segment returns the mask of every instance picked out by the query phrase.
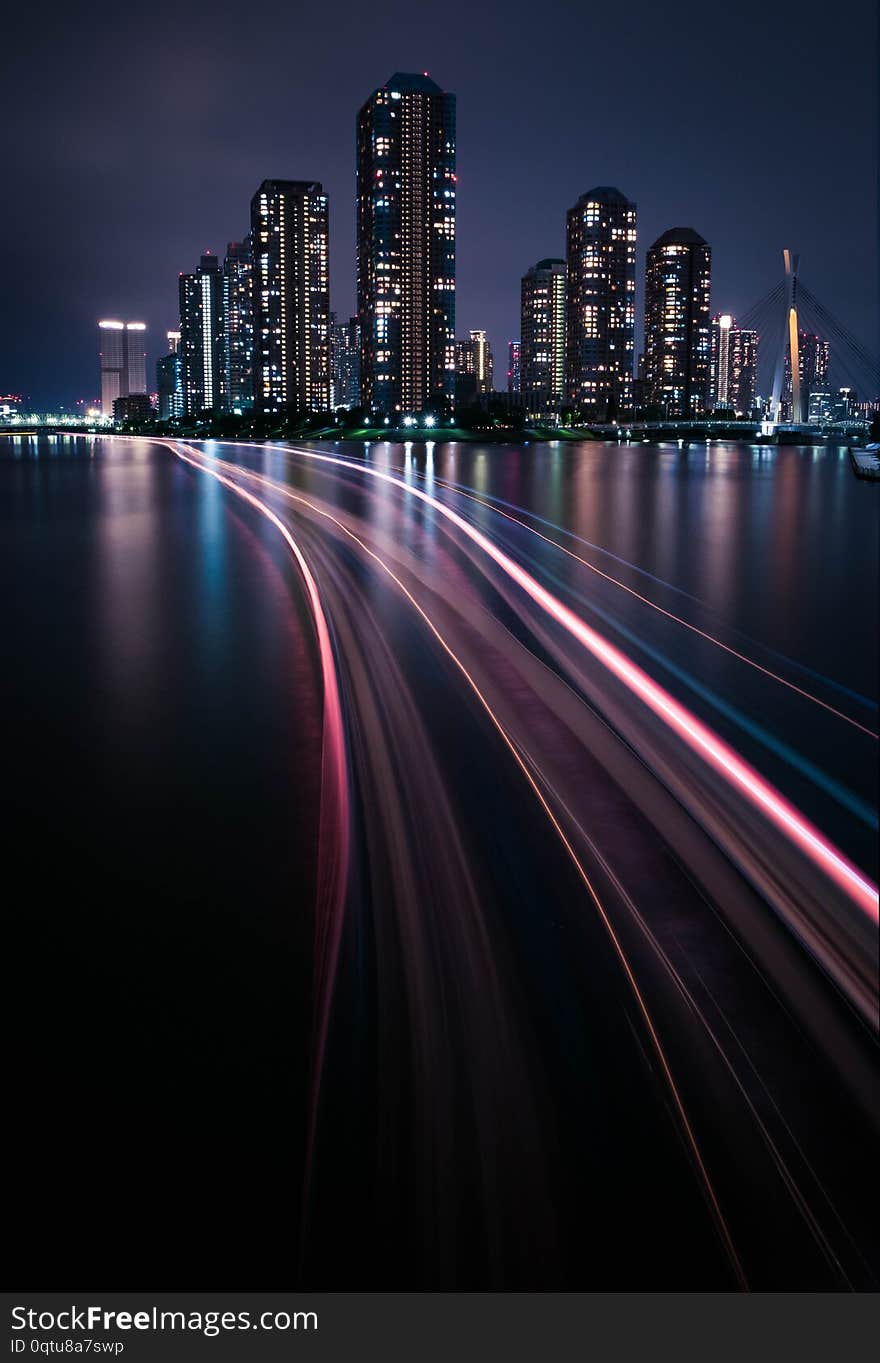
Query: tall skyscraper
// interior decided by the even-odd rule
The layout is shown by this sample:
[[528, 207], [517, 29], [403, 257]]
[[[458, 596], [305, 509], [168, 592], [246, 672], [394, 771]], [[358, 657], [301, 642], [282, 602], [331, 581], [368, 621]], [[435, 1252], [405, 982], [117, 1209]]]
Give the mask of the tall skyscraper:
[[180, 331], [168, 331], [167, 336], [170, 351], [158, 360], [156, 368], [158, 408], [158, 416], [163, 420], [180, 418], [184, 413], [184, 399], [181, 356], [179, 352], [180, 344]]
[[255, 409], [261, 413], [278, 413], [286, 408], [312, 412], [326, 410], [330, 407], [329, 236], [328, 200], [319, 181], [265, 180], [252, 199], [251, 222], [254, 262], [254, 381]]
[[630, 407], [634, 352], [635, 298], [636, 206], [614, 187], [602, 186], [583, 194], [567, 215], [566, 389], [568, 400], [584, 417], [603, 421]]
[[253, 257], [251, 237], [249, 233], [242, 242], [228, 243], [223, 269], [224, 357], [226, 403], [229, 411], [240, 414], [252, 408], [254, 399], [253, 353], [254, 343], [253, 280]]
[[734, 320], [731, 314], [717, 314], [711, 319], [710, 330], [710, 349], [709, 372], [707, 391], [707, 404], [709, 409], [720, 408], [725, 409], [729, 406], [730, 335]]
[[100, 346], [101, 396], [102, 412], [104, 416], [113, 418], [113, 403], [117, 398], [146, 393], [145, 342], [146, 323], [140, 322], [125, 322], [113, 320], [103, 320], [98, 322]]
[[566, 320], [566, 261], [548, 257], [540, 261], [521, 278], [521, 391], [526, 412], [536, 417], [558, 413], [564, 401], [565, 387]]
[[127, 357], [129, 396], [145, 394], [147, 390], [146, 381], [146, 357], [145, 344], [146, 324], [142, 322], [127, 322], [125, 332]]
[[756, 408], [759, 346], [759, 332], [752, 329], [732, 328], [729, 347], [729, 371], [728, 394], [729, 404], [738, 416], [750, 417]]
[[521, 392], [521, 340], [511, 340], [508, 344], [508, 359], [507, 388], [509, 396], [519, 396]]
[[711, 249], [702, 237], [690, 228], [673, 228], [661, 235], [652, 245], [647, 253], [645, 308], [645, 373], [648, 403], [659, 408], [663, 416], [693, 417], [705, 411], [709, 380], [710, 358], [710, 305]]
[[203, 411], [223, 412], [226, 408], [226, 391], [224, 353], [225, 349], [223, 301], [223, 280], [218, 257], [211, 252], [201, 255], [199, 269], [191, 274], [181, 274], [179, 280], [180, 336], [180, 352], [185, 414], [193, 417]]
[[710, 325], [710, 354], [707, 405], [709, 410], [729, 409], [739, 416], [750, 416], [755, 406], [757, 383], [758, 331], [738, 328], [734, 316], [727, 314], [715, 314]]
[[361, 329], [361, 400], [366, 407], [389, 414], [415, 412], [431, 407], [450, 409], [455, 383], [455, 244], [456, 196], [455, 99], [426, 75], [398, 73], [369, 97], [357, 117], [357, 192], [358, 306]]
[[341, 407], [351, 409], [360, 405], [360, 327], [357, 317], [350, 318], [348, 322], [340, 323], [336, 321], [336, 315], [331, 312], [330, 343], [331, 385], [331, 407], [335, 409]]
[[488, 394], [492, 392], [494, 387], [494, 359], [492, 349], [485, 330], [470, 330], [469, 339], [479, 394]]
[[472, 380], [472, 389], [475, 396], [485, 395], [493, 391], [494, 375], [494, 363], [493, 354], [485, 330], [471, 330], [467, 339], [457, 341], [455, 345], [455, 363], [457, 384], [463, 378]]

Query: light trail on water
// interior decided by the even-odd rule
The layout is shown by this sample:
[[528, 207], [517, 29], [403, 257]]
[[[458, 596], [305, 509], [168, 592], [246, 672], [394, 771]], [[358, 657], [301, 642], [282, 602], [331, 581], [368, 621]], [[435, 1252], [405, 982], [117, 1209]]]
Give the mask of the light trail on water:
[[[524, 516], [608, 558], [665, 589], [705, 609], [711, 609], [701, 599], [601, 545], [585, 539], [571, 530], [523, 507], [487, 493], [477, 493], [472, 487], [433, 474], [430, 483], [471, 501], [523, 528], [653, 609], [686, 628], [782, 685], [787, 687], [851, 725], [876, 741], [880, 735], [810, 692], [737, 650], [725, 644], [713, 634], [703, 630], [631, 588], [627, 584], [602, 570], [520, 518]], [[877, 711], [876, 703], [820, 672], [763, 644], [731, 626], [731, 631], [763, 651], [777, 658], [799, 672], [811, 676], [870, 710]], [[409, 474], [427, 482], [426, 475], [417, 470], [408, 470]], [[290, 454], [296, 447], [273, 446]]]
[[[763, 770], [772, 761], [665, 668], [674, 655], [722, 699], [765, 702], [800, 755], [823, 754], [837, 740], [829, 771], [853, 772], [867, 741], [650, 612], [651, 598], [845, 709], [849, 702], [738, 631], [543, 523], [534, 539], [525, 491], [502, 517], [389, 447], [365, 469], [356, 451], [146, 439], [113, 448], [113, 437], [88, 445], [89, 460], [47, 461], [24, 485], [89, 486], [91, 520], [72, 561], [99, 622], [115, 586], [113, 559], [93, 573], [91, 527], [140, 559], [139, 585], [102, 627], [99, 669], [90, 639], [82, 652], [83, 704], [121, 754], [94, 788], [133, 828], [123, 861], [84, 861], [87, 890], [106, 882], [109, 913], [90, 912], [99, 957], [109, 919], [147, 962], [127, 977], [131, 1022], [162, 1079], [175, 1059], [211, 1166], [190, 1170], [171, 1141], [163, 1173], [203, 1198], [199, 1223], [219, 1262], [235, 1243], [291, 1269], [302, 1286], [342, 1280], [417, 1290], [613, 1290], [624, 1280], [648, 1290], [873, 1290], [879, 1275], [866, 1186], [876, 1139], [876, 921], [805, 847], [704, 750], [716, 738]], [[119, 669], [129, 620], [150, 629], [140, 677], [157, 704], [133, 715], [130, 687], [108, 709], [100, 667]], [[873, 867], [863, 837], [783, 767], [765, 772], [860, 864]], [[142, 713], [134, 756], [143, 751], [159, 872], [116, 913], [122, 876], [141, 873], [141, 785], [127, 738]], [[241, 1171], [242, 1233], [231, 1227], [211, 1192], [227, 1167]], [[690, 710], [668, 713], [640, 680], [662, 682], [710, 727], [692, 733]], [[63, 631], [67, 606], [53, 573], [34, 600]], [[515, 458], [471, 490], [517, 488]], [[47, 764], [21, 753], [39, 807]], [[79, 745], [69, 766], [73, 790], [95, 762]], [[46, 714], [49, 740], [69, 683], [63, 675]], [[170, 1004], [145, 1029], [157, 977]], [[178, 838], [179, 812], [201, 836]], [[105, 954], [111, 972], [119, 955], [116, 932]], [[195, 1061], [211, 1090], [191, 1086]], [[146, 513], [132, 541], [130, 514]]]
[[[428, 614], [388, 563], [337, 517], [302, 495], [253, 470], [241, 468], [226, 461], [217, 461], [235, 473], [307, 509], [330, 523], [350, 540], [392, 580], [461, 674], [512, 757], [569, 857], [595, 908], [614, 950], [643, 1021], [669, 1091], [683, 1135], [690, 1149], [708, 1206], [726, 1254], [742, 1290], [748, 1290], [748, 1282], [725, 1217], [655, 1023], [620, 938], [589, 874], [529, 765], [471, 672]], [[218, 478], [264, 512], [268, 510], [263, 502], [247, 493], [232, 480], [182, 454], [176, 446], [169, 444], [168, 448], [186, 461]], [[269, 510], [269, 517], [276, 526], [284, 524]]]
[[[602, 546], [584, 538], [573, 531], [534, 512], [488, 493], [476, 494], [473, 488], [437, 476], [433, 481], [439, 486], [477, 501], [488, 509], [504, 514], [504, 509], [526, 515], [539, 524], [612, 560], [665, 589], [707, 610], [712, 610], [703, 600], [682, 588]], [[877, 703], [831, 678], [751, 637], [735, 627], [730, 625], [731, 632], [801, 673], [812, 677], [871, 711], [877, 712]], [[562, 550], [562, 545], [547, 536], [548, 543]], [[609, 580], [625, 589], [627, 585], [610, 576]], [[773, 678], [785, 684], [785, 679], [770, 671]], [[805, 691], [808, 697], [821, 704], [820, 699]], [[851, 717], [840, 712], [840, 717], [852, 722]], [[868, 729], [867, 733], [876, 738], [876, 731]], [[680, 624], [689, 623], [673, 615]], [[521, 522], [530, 532], [534, 527]], [[751, 663], [753, 660], [744, 655], [744, 661]], [[709, 635], [712, 642], [722, 642]], [[596, 566], [584, 561], [585, 566], [592, 567]], [[646, 603], [656, 607], [652, 600]]]
[[464, 534], [564, 630], [602, 664], [716, 772], [791, 841], [827, 876], [874, 925], [880, 917], [877, 889], [804, 815], [714, 732], [617, 648], [590, 626], [463, 516], [429, 493], [388, 472], [336, 456], [300, 448], [267, 444], [256, 448], [270, 448], [296, 454], [310, 461], [341, 467], [391, 485], [432, 508]]
[[477, 494], [437, 477], [436, 484], [446, 488], [515, 524], [572, 559], [591, 572], [620, 589], [649, 608], [691, 632], [777, 683], [785, 687], [876, 741], [879, 735], [847, 714], [724, 642], [716, 636], [669, 610], [603, 570], [517, 516], [494, 505]]
[[[345, 736], [338, 678], [328, 624], [315, 579], [302, 552], [291, 533], [271, 507], [226, 476], [173, 444], [161, 442], [186, 464], [211, 477], [249, 504], [278, 530], [294, 558], [303, 579], [317, 637], [324, 692], [321, 800], [318, 855], [318, 912], [316, 916], [316, 972], [319, 986], [316, 991], [315, 1046], [316, 1060], [314, 1082], [317, 1087], [327, 1041], [331, 1002], [342, 931], [350, 847], [350, 804]], [[313, 1120], [308, 1139], [307, 1176], [312, 1154], [317, 1097], [314, 1093], [312, 1105]]]

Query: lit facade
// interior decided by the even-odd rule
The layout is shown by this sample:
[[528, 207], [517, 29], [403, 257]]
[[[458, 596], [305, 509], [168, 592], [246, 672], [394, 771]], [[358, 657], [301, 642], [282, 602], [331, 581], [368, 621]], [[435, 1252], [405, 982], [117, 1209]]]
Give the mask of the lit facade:
[[358, 309], [361, 332], [361, 402], [370, 409], [391, 415], [433, 408], [448, 411], [452, 405], [455, 383], [455, 266], [456, 195], [455, 96], [444, 92], [429, 76], [398, 73], [368, 98], [357, 118], [357, 197]]
[[520, 384], [523, 401], [527, 413], [536, 417], [559, 413], [564, 401], [567, 311], [566, 304], [566, 262], [561, 259], [548, 258], [540, 261], [525, 274], [521, 281], [521, 329]]
[[730, 344], [730, 334], [734, 321], [731, 314], [717, 314], [711, 319], [710, 330], [710, 349], [709, 374], [707, 388], [707, 405], [709, 409], [720, 408], [726, 409], [729, 404]]
[[119, 424], [130, 423], [140, 423], [155, 417], [156, 413], [152, 406], [150, 397], [145, 393], [135, 393], [118, 397], [114, 400], [112, 413], [114, 421]]
[[830, 406], [832, 418], [839, 421], [850, 421], [868, 414], [862, 410], [866, 405], [859, 402], [858, 395], [853, 388], [847, 386], [839, 388], [831, 400]]
[[179, 349], [185, 415], [195, 416], [204, 411], [223, 412], [226, 408], [224, 311], [223, 306], [223, 279], [218, 258], [212, 252], [201, 256], [198, 270], [190, 274], [181, 274], [179, 279], [180, 343]]
[[710, 322], [710, 350], [707, 407], [710, 411], [717, 409], [731, 410], [738, 416], [750, 416], [756, 406], [758, 350], [758, 331], [736, 327], [736, 318], [729, 314], [716, 314]]
[[341, 407], [351, 409], [360, 406], [360, 327], [357, 317], [350, 318], [348, 322], [338, 323], [335, 314], [331, 313], [330, 342], [331, 384], [331, 407], [335, 409]]
[[749, 417], [756, 410], [759, 343], [759, 334], [756, 330], [731, 327], [729, 341], [728, 404], [738, 416]]
[[126, 342], [129, 395], [141, 395], [147, 392], [146, 379], [146, 353], [145, 348], [146, 324], [142, 322], [127, 322], [125, 332]]
[[103, 320], [98, 322], [100, 349], [101, 395], [102, 415], [112, 418], [116, 399], [146, 392], [145, 340], [146, 324], [139, 322], [125, 322], [114, 320]]
[[156, 368], [158, 415], [163, 420], [180, 418], [184, 413], [184, 400], [181, 356], [179, 352], [180, 342], [180, 331], [168, 331], [167, 336], [170, 351], [158, 360]]
[[509, 396], [519, 396], [521, 392], [521, 340], [511, 340], [508, 344], [508, 359], [507, 388]]
[[240, 414], [252, 408], [254, 399], [253, 353], [254, 344], [253, 295], [253, 256], [250, 233], [242, 242], [228, 243], [223, 269], [224, 373], [226, 404], [229, 411]]
[[614, 187], [602, 186], [583, 194], [567, 215], [567, 280], [565, 381], [567, 401], [586, 419], [608, 420], [631, 407], [635, 322], [636, 206]]
[[494, 361], [490, 343], [484, 330], [471, 330], [467, 339], [457, 341], [455, 348], [455, 365], [457, 382], [462, 378], [470, 379], [476, 396], [484, 395], [493, 392], [494, 376]]
[[705, 413], [710, 374], [710, 322], [711, 248], [699, 234], [688, 228], [672, 228], [657, 239], [647, 252], [645, 307], [645, 375], [648, 404], [657, 408], [664, 417], [692, 417]]
[[831, 421], [833, 414], [833, 404], [832, 395], [829, 391], [814, 387], [809, 395], [807, 413], [807, 419], [811, 424]]
[[262, 414], [279, 413], [286, 409], [314, 412], [330, 409], [329, 217], [327, 197], [318, 181], [265, 180], [252, 199], [251, 216], [254, 280], [253, 288], [254, 310], [254, 408]]
[[823, 337], [798, 329], [798, 367], [800, 379], [800, 392], [802, 411], [796, 414], [793, 410], [792, 377], [790, 348], [786, 348], [784, 368], [782, 411], [784, 419], [798, 421], [808, 419], [811, 395], [815, 391], [823, 393], [829, 392], [828, 377], [830, 358], [830, 343]]

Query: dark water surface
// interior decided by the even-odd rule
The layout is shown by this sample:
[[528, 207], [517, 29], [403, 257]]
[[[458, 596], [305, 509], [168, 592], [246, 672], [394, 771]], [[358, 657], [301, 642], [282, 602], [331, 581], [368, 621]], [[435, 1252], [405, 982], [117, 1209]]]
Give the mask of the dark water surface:
[[[2, 742], [6, 907], [17, 1072], [11, 1207], [24, 1271], [104, 1273], [152, 1273], [159, 1285], [289, 1287], [303, 1271], [301, 1227], [313, 995], [312, 961], [321, 751], [322, 679], [301, 582], [275, 528], [158, 445], [54, 437], [0, 439], [0, 562], [3, 586]], [[562, 909], [579, 891], [548, 834], [530, 830], [530, 812], [479, 716], [451, 700], [455, 677], [413, 626], [410, 607], [310, 530], [317, 574], [338, 602], [338, 648], [375, 612], [378, 662], [421, 699], [412, 733], [435, 726], [438, 793], [460, 789], [461, 852], [482, 846], [487, 864], [474, 866], [474, 901], [489, 906], [489, 936], [473, 948], [491, 958], [533, 1025], [534, 1067], [545, 1085], [535, 1120], [548, 1151], [548, 1191], [523, 1187], [523, 1203], [561, 1205], [561, 1248], [551, 1252], [513, 1198], [496, 1189], [504, 1244], [471, 1250], [485, 1232], [457, 1084], [476, 1072], [454, 1027], [455, 999], [438, 992], [437, 1010], [450, 1009], [448, 1054], [425, 1054], [439, 1081], [434, 1094], [417, 1094], [415, 1070], [390, 1105], [421, 1101], [440, 1132], [449, 1091], [449, 1165], [432, 1195], [463, 1204], [436, 1278], [409, 1272], [423, 1230], [394, 1182], [422, 1193], [417, 1159], [387, 1140], [382, 1183], [373, 1181], [389, 1102], [369, 1070], [407, 1009], [406, 947], [376, 901], [344, 948], [351, 989], [340, 1003], [330, 1062], [338, 1069], [322, 1118], [333, 1132], [316, 1182], [312, 1281], [319, 1286], [732, 1286], [663, 1103], [631, 1090], [633, 1023], [596, 963], [607, 945], [572, 934]], [[313, 446], [398, 472], [446, 500], [457, 482], [509, 511], [670, 613], [663, 616], [527, 531], [504, 523], [522, 562], [725, 737], [869, 874], [876, 876], [876, 743], [766, 675], [773, 672], [876, 731], [878, 488], [854, 479], [845, 451], [729, 445]], [[340, 484], [268, 450], [252, 462], [379, 528], [396, 523], [382, 493]], [[759, 1279], [772, 1286], [827, 1285], [808, 1251], [796, 1244], [775, 1278], [776, 1246], [753, 1255]], [[501, 1172], [529, 1159], [529, 1135], [498, 1119]], [[384, 933], [401, 960], [380, 989], [367, 963]], [[767, 670], [751, 670], [669, 616], [711, 633]], [[381, 823], [383, 785], [362, 773], [359, 797]], [[470, 502], [467, 513], [492, 536], [496, 513]], [[503, 1114], [507, 1098], [501, 1081], [483, 1103]], [[436, 529], [426, 513], [418, 524], [420, 553]], [[623, 1139], [601, 1120], [609, 1103], [617, 1108]], [[371, 853], [374, 884], [395, 878]], [[492, 825], [492, 801], [509, 813]]]
[[212, 480], [194, 478], [165, 451], [60, 439], [0, 442], [0, 546], [3, 588], [3, 830], [10, 981], [21, 1001], [14, 1018], [21, 1089], [11, 1196], [22, 1238], [20, 1264], [47, 1279], [73, 1273], [84, 1254], [110, 1276], [121, 1243], [125, 1262], [166, 1282], [189, 1258], [198, 1281], [243, 1280], [243, 1262], [227, 1273], [229, 1225], [247, 1245], [255, 1283], [268, 1271], [267, 1205], [296, 1206], [301, 1182], [301, 1103], [310, 1002], [308, 973], [321, 718], [310, 632], [297, 581], [270, 528], [241, 515]]

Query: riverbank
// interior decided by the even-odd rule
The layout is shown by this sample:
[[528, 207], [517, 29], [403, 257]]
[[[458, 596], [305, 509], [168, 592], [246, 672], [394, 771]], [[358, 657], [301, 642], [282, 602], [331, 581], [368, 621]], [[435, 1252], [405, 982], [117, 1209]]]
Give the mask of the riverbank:
[[849, 452], [851, 463], [856, 477], [864, 480], [875, 481], [880, 480], [880, 454], [877, 446], [864, 449], [855, 448], [851, 446]]
[[319, 428], [272, 432], [263, 439], [279, 438], [307, 440], [342, 440], [369, 443], [376, 441], [391, 441], [397, 443], [419, 443], [440, 442], [512, 444], [539, 441], [593, 441], [605, 438], [586, 428], [553, 427], [537, 425], [523, 428], [495, 427], [474, 430], [456, 426], [368, 426], [352, 428], [334, 425]]

